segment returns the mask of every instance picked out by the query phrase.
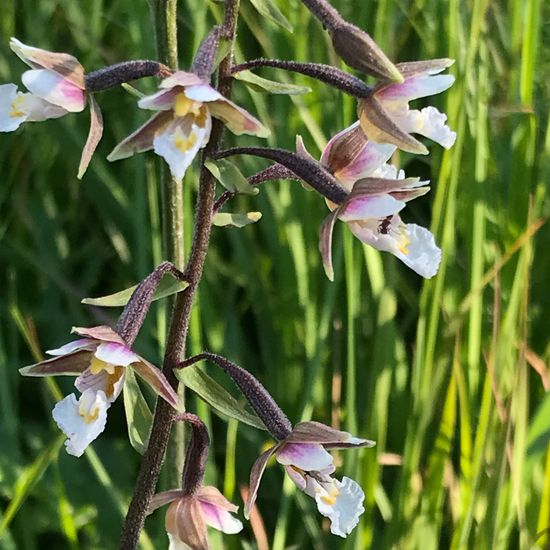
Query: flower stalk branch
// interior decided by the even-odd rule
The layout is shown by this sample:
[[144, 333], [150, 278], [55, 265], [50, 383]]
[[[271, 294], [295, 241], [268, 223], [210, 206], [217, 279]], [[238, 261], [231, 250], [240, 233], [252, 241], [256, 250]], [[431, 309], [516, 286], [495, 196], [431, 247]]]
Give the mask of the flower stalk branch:
[[268, 67], [277, 68], [311, 77], [340, 90], [347, 94], [360, 99], [371, 97], [373, 89], [357, 77], [330, 65], [315, 63], [301, 63], [292, 61], [273, 59], [264, 59], [262, 58], [248, 61], [233, 67], [233, 74], [246, 70], [262, 67]]

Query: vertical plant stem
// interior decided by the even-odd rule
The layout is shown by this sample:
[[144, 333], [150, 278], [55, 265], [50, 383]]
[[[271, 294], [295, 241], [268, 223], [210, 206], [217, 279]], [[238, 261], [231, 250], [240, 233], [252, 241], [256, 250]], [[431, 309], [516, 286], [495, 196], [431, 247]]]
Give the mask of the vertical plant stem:
[[[176, 388], [177, 380], [172, 369], [184, 359], [186, 340], [194, 298], [201, 279], [212, 227], [215, 181], [212, 175], [204, 166], [204, 159], [220, 149], [223, 127], [220, 121], [214, 120], [210, 140], [203, 154], [201, 167], [192, 246], [185, 270], [190, 286], [176, 298], [171, 320], [167, 346], [163, 367], [163, 372], [172, 385]], [[149, 443], [143, 457], [134, 492], [122, 531], [119, 549], [124, 550], [132, 550], [136, 548], [140, 532], [143, 526], [148, 507], [157, 483], [175, 415], [175, 411], [164, 400], [157, 400]], [[227, 0], [222, 34], [233, 43], [235, 37], [239, 6], [239, 0]], [[230, 97], [232, 84], [231, 72], [233, 47], [220, 64], [218, 90], [226, 97]]]
[[[184, 200], [183, 185], [172, 177], [166, 163], [159, 159], [157, 164], [160, 175], [160, 196], [163, 257], [173, 263], [178, 269], [183, 270], [185, 261], [184, 226]], [[177, 0], [149, 0], [151, 15], [155, 32], [157, 55], [160, 61], [166, 64], [172, 69], [178, 69], [177, 16]], [[178, 480], [182, 468], [185, 451], [184, 434], [185, 426], [183, 422], [175, 424], [175, 432], [172, 437], [173, 443], [168, 461], [167, 479], [168, 485], [173, 485]], [[184, 388], [181, 384], [178, 391], [180, 399], [184, 402]]]

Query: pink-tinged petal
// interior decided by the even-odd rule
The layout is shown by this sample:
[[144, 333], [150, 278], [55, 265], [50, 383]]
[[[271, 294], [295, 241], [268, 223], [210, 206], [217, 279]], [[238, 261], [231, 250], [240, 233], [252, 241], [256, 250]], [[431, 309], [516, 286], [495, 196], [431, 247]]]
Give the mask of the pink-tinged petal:
[[199, 84], [185, 87], [184, 91], [184, 95], [188, 98], [195, 101], [200, 102], [210, 102], [220, 100], [224, 100], [224, 97], [216, 90], [208, 84]]
[[21, 124], [27, 120], [28, 116], [28, 112], [19, 105], [24, 94], [20, 92], [15, 84], [8, 84], [0, 85], [0, 132], [8, 132], [15, 131]]
[[90, 108], [90, 116], [91, 118], [89, 131], [86, 143], [82, 152], [78, 171], [77, 178], [81, 179], [86, 171], [103, 133], [103, 119], [101, 111], [97, 102], [92, 94], [88, 94], [88, 100]]
[[10, 38], [10, 47], [23, 61], [34, 69], [46, 69], [54, 72], [60, 75], [81, 89], [85, 89], [84, 78], [84, 70], [82, 66], [75, 57], [69, 54], [49, 51], [25, 45], [14, 37]]
[[98, 347], [98, 342], [87, 338], [82, 338], [69, 343], [64, 345], [59, 348], [51, 350], [46, 351], [45, 353], [52, 356], [56, 356], [65, 355], [73, 352], [79, 350], [94, 350]]
[[374, 175], [395, 152], [396, 146], [392, 144], [381, 143], [377, 143], [373, 141], [368, 141], [355, 158], [350, 163], [334, 173], [335, 177], [349, 189], [354, 182], [360, 179]]
[[352, 436], [349, 432], [341, 431], [321, 423], [312, 421], [298, 423], [293, 429], [292, 434], [285, 440], [288, 442], [316, 443], [321, 444], [325, 447], [337, 448], [338, 447], [346, 448], [349, 446], [369, 447], [375, 445], [372, 441]]
[[126, 345], [124, 341], [119, 334], [114, 331], [111, 327], [104, 325], [99, 326], [87, 328], [83, 327], [73, 327], [70, 332], [73, 333], [96, 340], [100, 340], [106, 342], [113, 342], [121, 344]]
[[[392, 179], [384, 177], [370, 177], [358, 180], [354, 185], [349, 197], [351, 199], [359, 198], [368, 196], [379, 195], [390, 193], [397, 191], [404, 191], [417, 188], [426, 183], [421, 181], [417, 178], [409, 178], [405, 179], [401, 178], [396, 179]], [[387, 173], [395, 176], [395, 170], [388, 170]], [[404, 174], [399, 173], [398, 176]]]
[[75, 381], [75, 387], [82, 393], [88, 390], [101, 391], [105, 394], [107, 399], [110, 403], [114, 402], [121, 392], [123, 388], [125, 379], [125, 367], [113, 367], [110, 371], [104, 370], [95, 373], [89, 368], [81, 374]]
[[244, 509], [244, 515], [248, 520], [252, 508], [256, 500], [260, 482], [268, 462], [272, 455], [279, 449], [280, 445], [276, 445], [264, 452], [254, 463], [251, 470], [250, 476], [248, 497]]
[[356, 196], [347, 201], [340, 210], [338, 218], [345, 222], [370, 219], [375, 218], [377, 219], [396, 214], [406, 206], [405, 202], [397, 200], [390, 195], [380, 195], [376, 196], [368, 195]]
[[162, 89], [154, 94], [141, 98], [138, 102], [138, 106], [143, 109], [159, 111], [165, 111], [173, 109], [175, 97], [179, 92], [179, 90], [170, 88], [172, 89]]
[[133, 363], [141, 360], [141, 358], [125, 345], [115, 342], [102, 342], [97, 348], [95, 352], [95, 357], [99, 360], [112, 365], [125, 367]]
[[435, 108], [430, 106], [420, 110], [409, 110], [393, 115], [392, 113], [392, 118], [408, 132], [415, 133], [425, 136], [439, 144], [445, 148], [448, 149], [454, 145], [456, 138], [456, 133], [452, 131], [446, 123], [448, 117]]
[[404, 151], [417, 154], [428, 154], [427, 148], [412, 136], [394, 120], [393, 113], [388, 112], [375, 97], [370, 97], [359, 101], [359, 108], [360, 126], [370, 140], [380, 143], [392, 144]]
[[152, 498], [147, 511], [147, 514], [151, 514], [157, 509], [161, 507], [185, 496], [185, 493], [181, 490], [169, 490], [154, 495]]
[[207, 528], [203, 517], [201, 507], [198, 501], [192, 497], [185, 497], [171, 503], [166, 514], [166, 530], [175, 540], [180, 546], [174, 546], [174, 548], [180, 548], [182, 543], [195, 550], [210, 550], [210, 546], [208, 542]]
[[452, 86], [455, 80], [454, 76], [450, 75], [438, 75], [434, 76], [419, 74], [406, 79], [405, 82], [399, 85], [390, 85], [385, 87], [381, 90], [376, 92], [376, 96], [378, 100], [383, 102], [400, 101], [408, 102], [413, 100], [438, 94], [446, 90]]
[[210, 486], [202, 486], [197, 493], [197, 497], [201, 502], [205, 502], [227, 511], [234, 513], [238, 511], [238, 507], [229, 501], [216, 487]]
[[73, 456], [80, 457], [90, 443], [96, 439], [105, 428], [109, 404], [103, 392], [99, 391], [87, 390], [77, 402], [75, 395], [71, 394], [58, 403], [54, 407], [52, 415], [59, 428], [66, 434], [68, 439], [65, 443], [67, 452]]
[[207, 112], [203, 120], [200, 120], [191, 115], [183, 117], [177, 117], [160, 133], [154, 139], [153, 144], [155, 153], [165, 159], [169, 166], [172, 176], [178, 181], [182, 181], [187, 169], [201, 148], [205, 146], [209, 140], [211, 128], [211, 120], [210, 116]]
[[172, 88], [176, 86], [180, 86], [184, 87], [201, 84], [205, 82], [200, 78], [196, 74], [183, 71], [177, 71], [161, 81], [160, 88], [167, 89]]
[[321, 156], [321, 163], [326, 166], [348, 190], [356, 180], [370, 175], [391, 157], [396, 148], [394, 145], [377, 143], [368, 139], [358, 121], [333, 137], [328, 143]]
[[207, 525], [212, 527], [227, 534], [234, 534], [240, 532], [243, 528], [242, 522], [236, 518], [229, 512], [211, 504], [199, 500], [201, 507], [203, 517]]
[[269, 136], [270, 131], [259, 121], [245, 110], [225, 98], [208, 103], [208, 108], [212, 116], [223, 121], [227, 128], [233, 133], [237, 135], [246, 134], [253, 135], [264, 138]]
[[284, 466], [285, 471], [290, 478], [294, 483], [301, 491], [305, 491], [307, 484], [306, 479], [304, 473], [300, 470], [296, 469], [292, 466]]
[[278, 462], [284, 465], [294, 466], [305, 471], [313, 471], [322, 470], [329, 467], [333, 464], [333, 457], [324, 449], [322, 445], [306, 443], [285, 443], [278, 452], [276, 458]]
[[337, 480], [332, 480], [332, 484], [324, 486], [325, 491], [318, 491], [315, 496], [318, 509], [321, 514], [331, 520], [331, 533], [345, 538], [350, 534], [359, 522], [359, 518], [364, 511], [363, 503], [365, 495], [360, 486], [354, 481], [344, 476], [341, 483]]
[[447, 58], [442, 58], [438, 59], [426, 60], [422, 61], [406, 62], [400, 63], [396, 65], [401, 73], [406, 78], [420, 74], [431, 75], [438, 74], [454, 64], [455, 60]]
[[132, 367], [139, 376], [146, 382], [147, 382], [154, 392], [165, 400], [177, 410], [179, 407], [179, 402], [178, 397], [168, 381], [159, 369], [140, 357], [140, 361], [132, 364]]
[[158, 113], [151, 118], [143, 125], [118, 144], [108, 156], [106, 160], [113, 161], [130, 157], [135, 153], [144, 152], [153, 149], [153, 143], [156, 135], [161, 132], [169, 124], [173, 117], [172, 111], [163, 111]]
[[33, 94], [41, 98], [70, 112], [79, 112], [84, 110], [86, 102], [85, 94], [83, 90], [57, 73], [44, 69], [26, 71], [22, 76], [22, 80], [27, 89]]
[[323, 222], [320, 229], [319, 249], [320, 251], [326, 276], [330, 281], [334, 281], [334, 273], [332, 261], [332, 236], [335, 222], [339, 213], [339, 209], [336, 209], [328, 215]]
[[82, 373], [87, 369], [90, 363], [92, 355], [90, 351], [84, 351], [80, 350], [75, 352], [50, 359], [19, 369], [20, 374], [24, 376], [45, 376], [68, 375], [74, 376]]

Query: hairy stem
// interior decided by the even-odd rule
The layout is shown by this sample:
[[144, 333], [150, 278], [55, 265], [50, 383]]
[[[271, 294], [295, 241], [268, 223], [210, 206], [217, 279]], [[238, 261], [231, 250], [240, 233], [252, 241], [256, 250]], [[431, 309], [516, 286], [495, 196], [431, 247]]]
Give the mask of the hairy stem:
[[[213, 177], [202, 162], [192, 247], [185, 271], [190, 286], [177, 296], [173, 311], [163, 368], [163, 372], [172, 385], [176, 388], [177, 380], [172, 370], [184, 359], [186, 340], [194, 298], [201, 279], [212, 227], [215, 181]], [[149, 443], [144, 454], [133, 495], [123, 529], [119, 548], [123, 550], [135, 550], [150, 501], [154, 493], [175, 415], [173, 409], [161, 399], [157, 401]], [[234, 41], [238, 16], [239, 0], [227, 0], [225, 15], [222, 31], [224, 37]], [[231, 72], [232, 50], [220, 64], [218, 90], [226, 97], [230, 96], [232, 83]], [[203, 159], [219, 150], [223, 131], [222, 123], [216, 120], [213, 124], [210, 140], [204, 152]]]
[[154, 76], [165, 77], [171, 75], [171, 70], [165, 65], [156, 61], [146, 60], [135, 60], [133, 61], [127, 61], [104, 67], [90, 73], [85, 76], [85, 86], [87, 91], [92, 93], [106, 90], [137, 79]]
[[320, 81], [338, 89], [356, 98], [367, 98], [371, 96], [373, 92], [373, 88], [369, 86], [357, 77], [330, 65], [315, 63], [301, 63], [293, 61], [260, 58], [242, 63], [233, 67], [233, 73], [237, 73], [242, 71], [260, 67], [268, 67], [277, 68], [305, 75]]
[[270, 433], [273, 437], [279, 441], [286, 439], [292, 431], [292, 425], [287, 417], [264, 386], [250, 373], [241, 367], [226, 358], [216, 354], [208, 352], [204, 352], [190, 358], [179, 365], [181, 369], [192, 365], [201, 360], [209, 360], [226, 372], [233, 380]]

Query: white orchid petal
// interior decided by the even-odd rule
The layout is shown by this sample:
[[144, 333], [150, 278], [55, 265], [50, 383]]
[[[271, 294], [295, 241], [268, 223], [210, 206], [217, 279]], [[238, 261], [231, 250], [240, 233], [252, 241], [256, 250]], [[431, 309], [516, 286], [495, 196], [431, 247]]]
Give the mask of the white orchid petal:
[[65, 444], [67, 452], [73, 456], [80, 457], [90, 443], [96, 439], [105, 428], [109, 404], [105, 395], [102, 391], [95, 391], [90, 389], [85, 391], [77, 402], [75, 394], [71, 394], [55, 405], [52, 414], [55, 421], [59, 427], [67, 436]]
[[211, 118], [209, 114], [206, 114], [203, 126], [196, 124], [193, 116], [189, 115], [185, 117], [178, 117], [160, 133], [156, 136], [153, 142], [155, 153], [164, 158], [169, 165], [172, 175], [176, 180], [181, 181], [183, 178], [187, 169], [201, 148], [205, 146], [210, 136], [211, 126]]
[[141, 360], [140, 357], [125, 345], [113, 342], [102, 342], [97, 348], [94, 355], [99, 360], [112, 365], [121, 366], [125, 367], [133, 363]]
[[360, 486], [350, 478], [344, 477], [341, 482], [335, 479], [332, 480], [332, 484], [327, 484], [320, 490], [316, 493], [315, 498], [319, 512], [324, 516], [331, 520], [331, 533], [345, 538], [350, 534], [359, 522], [359, 518], [364, 511], [363, 503], [364, 499], [364, 493]]

